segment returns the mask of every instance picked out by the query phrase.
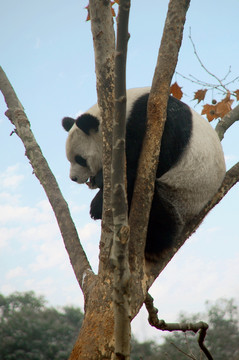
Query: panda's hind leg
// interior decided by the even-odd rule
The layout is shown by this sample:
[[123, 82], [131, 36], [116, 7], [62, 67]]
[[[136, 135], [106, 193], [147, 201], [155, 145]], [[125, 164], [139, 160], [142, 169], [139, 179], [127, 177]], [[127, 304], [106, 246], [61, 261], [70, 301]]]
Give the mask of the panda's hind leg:
[[184, 223], [176, 206], [172, 203], [168, 197], [168, 189], [163, 185], [156, 184], [156, 188], [154, 194], [150, 215], [148, 227], [146, 243], [145, 250], [145, 256], [147, 260], [153, 261], [157, 261], [159, 254], [164, 250], [171, 246], [176, 238], [180, 235], [184, 225]]

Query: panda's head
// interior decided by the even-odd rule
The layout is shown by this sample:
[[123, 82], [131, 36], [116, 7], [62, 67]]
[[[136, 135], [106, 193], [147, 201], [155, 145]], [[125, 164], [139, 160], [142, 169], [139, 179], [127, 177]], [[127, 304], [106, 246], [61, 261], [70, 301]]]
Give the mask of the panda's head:
[[93, 110], [81, 115], [75, 120], [69, 117], [65, 117], [62, 121], [62, 125], [65, 130], [69, 132], [66, 144], [66, 155], [71, 165], [70, 170], [70, 179], [80, 184], [85, 183], [92, 188], [96, 187], [94, 184], [94, 177], [102, 168], [102, 137], [100, 127], [100, 119], [97, 110], [99, 109], [95, 106], [89, 110]]

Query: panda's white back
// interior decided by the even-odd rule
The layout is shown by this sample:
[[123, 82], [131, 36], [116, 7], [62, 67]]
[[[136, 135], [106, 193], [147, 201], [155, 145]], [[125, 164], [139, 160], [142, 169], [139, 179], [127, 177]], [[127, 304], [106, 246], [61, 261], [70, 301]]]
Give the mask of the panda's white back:
[[192, 109], [190, 109], [192, 114], [192, 134], [189, 143], [177, 164], [159, 178], [157, 181], [166, 184], [171, 187], [173, 196], [177, 193], [177, 207], [183, 217], [188, 219], [198, 213], [203, 207], [213, 196], [217, 191], [221, 184], [225, 175], [225, 161], [220, 141], [216, 132], [206, 120]]

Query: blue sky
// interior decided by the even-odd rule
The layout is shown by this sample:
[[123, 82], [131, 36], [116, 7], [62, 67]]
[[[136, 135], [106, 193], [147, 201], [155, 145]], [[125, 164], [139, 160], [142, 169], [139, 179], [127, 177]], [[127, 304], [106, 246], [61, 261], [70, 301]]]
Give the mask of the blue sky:
[[[72, 183], [69, 178], [69, 165], [65, 156], [65, 140], [67, 135], [61, 126], [61, 120], [65, 115], [74, 116], [78, 113], [84, 111], [96, 102], [95, 77], [93, 47], [89, 22], [85, 22], [87, 1], [55, 1], [9, 0], [1, 3], [0, 20], [0, 64], [8, 76], [31, 122], [32, 129], [70, 207], [73, 218], [88, 256], [95, 270], [97, 269], [100, 223], [92, 221], [88, 215], [89, 205], [94, 193], [83, 186]], [[45, 195], [24, 154], [23, 145], [16, 135], [9, 136], [13, 128], [4, 114], [6, 107], [0, 95], [0, 262], [1, 269], [0, 292], [6, 295], [14, 291], [34, 290], [38, 294], [45, 295], [50, 304], [59, 306], [67, 304], [83, 306], [83, 297], [74, 276], [55, 220]], [[152, 287], [151, 292], [160, 311], [160, 317], [172, 322], [180, 311], [195, 312], [202, 311], [206, 300], [213, 301], [220, 297], [235, 297], [239, 303], [239, 237], [238, 232], [239, 188], [237, 185], [209, 215], [195, 235], [184, 245]], [[199, 79], [212, 82], [211, 78], [199, 65], [188, 37], [190, 28], [200, 57], [209, 70], [222, 78], [231, 66], [230, 80], [237, 76], [239, 50], [238, 35], [239, 27], [238, 22], [239, 4], [237, 0], [224, 1], [220, 0], [194, 0], [189, 9], [177, 71], [186, 76], [193, 75]], [[129, 30], [131, 35], [128, 49], [127, 88], [150, 85], [154, 71], [168, 1], [152, 0], [146, 4], [143, 0], [132, 1]], [[239, 160], [238, 138], [239, 132], [237, 123], [228, 132], [222, 143], [228, 168]], [[156, 331], [145, 325], [146, 315], [144, 309], [133, 323], [133, 330], [140, 340], [158, 336]], [[172, 79], [178, 81], [184, 92], [184, 101], [200, 112], [202, 108], [191, 101], [194, 91], [199, 88], [177, 76]], [[208, 101], [217, 96], [215, 92], [208, 94]], [[231, 89], [239, 89], [238, 80]]]

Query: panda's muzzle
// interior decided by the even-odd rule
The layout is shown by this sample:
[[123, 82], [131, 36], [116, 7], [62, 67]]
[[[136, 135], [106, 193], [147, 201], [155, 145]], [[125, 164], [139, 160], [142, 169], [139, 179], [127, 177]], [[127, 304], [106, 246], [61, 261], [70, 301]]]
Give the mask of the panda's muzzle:
[[89, 177], [89, 178], [86, 183], [87, 184], [89, 188], [93, 189], [100, 188], [98, 189], [103, 189], [103, 172], [101, 168], [96, 174], [96, 175]]
[[91, 176], [86, 182], [86, 184], [90, 189], [94, 189], [97, 188], [96, 179], [95, 181], [95, 176]]

